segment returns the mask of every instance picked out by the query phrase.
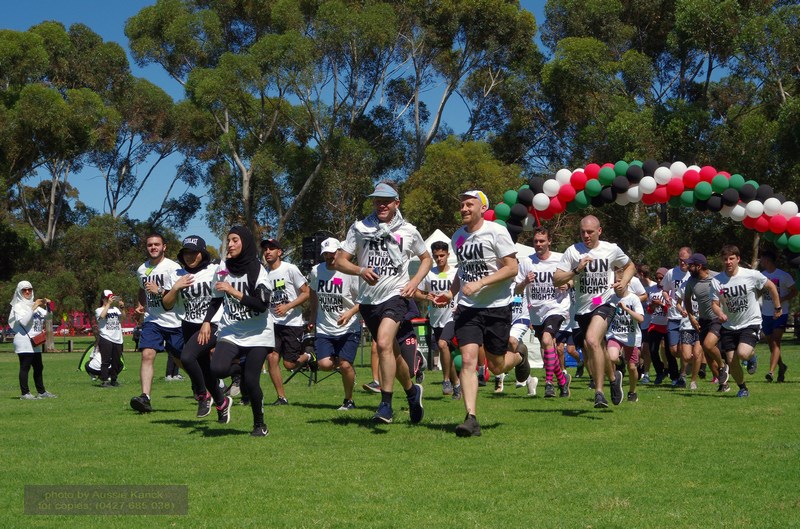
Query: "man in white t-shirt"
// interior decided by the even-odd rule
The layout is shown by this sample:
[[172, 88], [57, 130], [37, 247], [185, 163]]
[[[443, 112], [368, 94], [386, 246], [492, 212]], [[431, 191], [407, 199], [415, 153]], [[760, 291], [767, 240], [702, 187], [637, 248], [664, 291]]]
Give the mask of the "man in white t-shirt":
[[[366, 325], [377, 344], [381, 379], [381, 402], [373, 420], [377, 422], [388, 423], [393, 422], [392, 399], [395, 377], [400, 382], [407, 396], [411, 422], [415, 424], [420, 422], [424, 415], [422, 403], [423, 386], [413, 383], [408, 367], [401, 355], [400, 347], [395, 338], [408, 310], [410, 300], [415, 294], [420, 283], [431, 268], [432, 259], [418, 230], [411, 224], [405, 221], [399, 209], [400, 199], [395, 185], [388, 182], [379, 182], [370, 196], [373, 200], [374, 212], [361, 221], [356, 221], [349, 229], [341, 250], [335, 258], [335, 268], [347, 274], [361, 277], [359, 293], [360, 312]], [[409, 279], [409, 262], [412, 256], [420, 258], [420, 265], [415, 275]], [[354, 256], [357, 263], [350, 262]]]
[[775, 369], [778, 368], [777, 382], [784, 382], [787, 368], [781, 356], [781, 341], [787, 325], [789, 312], [789, 303], [797, 294], [794, 278], [787, 272], [776, 267], [777, 258], [773, 251], [762, 251], [760, 258], [760, 264], [762, 268], [762, 272], [778, 289], [782, 308], [780, 317], [775, 316], [772, 303], [767, 297], [762, 298], [762, 332], [767, 338], [770, 351], [770, 365], [769, 370], [765, 377], [768, 382], [773, 382]]
[[527, 354], [507, 351], [511, 327], [512, 284], [518, 270], [515, 246], [506, 228], [492, 222], [485, 221], [483, 216], [489, 205], [488, 199], [482, 191], [472, 190], [461, 194], [460, 212], [463, 224], [452, 237], [451, 244], [455, 250], [458, 261], [457, 275], [449, 291], [437, 297], [435, 301], [440, 306], [444, 306], [459, 295], [455, 319], [455, 333], [462, 356], [461, 382], [466, 413], [465, 421], [456, 427], [455, 432], [459, 437], [481, 436], [480, 426], [476, 417], [476, 406], [478, 387], [476, 371], [480, 347], [484, 348], [490, 371], [496, 375], [507, 372], [517, 366], [517, 380], [527, 381], [531, 377]]
[[678, 252], [678, 265], [668, 270], [661, 283], [664, 297], [668, 304], [667, 316], [668, 320], [668, 328], [667, 341], [669, 354], [667, 356], [669, 372], [673, 387], [680, 388], [686, 388], [685, 379], [680, 376], [677, 360], [681, 355], [679, 348], [681, 331], [680, 330], [682, 320], [688, 316], [682, 304], [676, 301], [678, 290], [684, 287], [690, 276], [686, 261], [692, 254], [692, 249], [688, 247], [681, 247]]
[[165, 256], [167, 247], [161, 234], [153, 233], [146, 238], [146, 244], [148, 259], [136, 270], [140, 287], [137, 306], [135, 312], [144, 316], [139, 347], [142, 353], [140, 373], [142, 394], [131, 399], [130, 406], [141, 413], [148, 413], [152, 411], [150, 396], [153, 374], [153, 366], [156, 354], [166, 349], [173, 357], [177, 365], [181, 365], [180, 358], [183, 347], [183, 339], [180, 320], [173, 311], [165, 309], [162, 302], [164, 294], [172, 288], [172, 278], [174, 273], [180, 269], [180, 265]]
[[278, 240], [270, 238], [261, 242], [264, 264], [268, 274], [272, 294], [270, 308], [274, 323], [275, 347], [268, 355], [267, 361], [270, 378], [277, 393], [277, 398], [272, 405], [284, 405], [288, 404], [283, 385], [280, 363], [282, 357], [284, 367], [289, 370], [300, 369], [313, 359], [310, 354], [302, 350], [302, 337], [305, 329], [301, 305], [310, 298], [310, 290], [306, 280], [296, 265], [282, 261], [282, 246]]
[[776, 287], [765, 275], [758, 271], [739, 267], [741, 258], [739, 248], [733, 245], [724, 245], [721, 254], [725, 270], [714, 277], [712, 295], [713, 309], [722, 324], [720, 332], [720, 350], [725, 355], [731, 373], [739, 388], [738, 397], [749, 397], [749, 392], [745, 383], [741, 361], [747, 361], [754, 353], [759, 338], [762, 319], [758, 297], [761, 290], [766, 289], [769, 293], [772, 301], [775, 317], [780, 317], [782, 310], [781, 301]]
[[[606, 348], [606, 335], [609, 324], [615, 313], [615, 306], [609, 303], [616, 290], [626, 291], [636, 268], [632, 260], [615, 244], [600, 240], [602, 228], [596, 216], [588, 215], [581, 220], [580, 227], [581, 241], [569, 247], [555, 270], [553, 279], [555, 287], [560, 287], [573, 281], [575, 290], [575, 317], [578, 327], [573, 334], [575, 344], [583, 349], [589, 370], [595, 384], [595, 408], [608, 408], [608, 403], [603, 393], [605, 373], [614, 373], [613, 380], [610, 375], [612, 403], [618, 405], [622, 400], [622, 373], [614, 368]], [[615, 268], [622, 268], [620, 279], [615, 279]]]

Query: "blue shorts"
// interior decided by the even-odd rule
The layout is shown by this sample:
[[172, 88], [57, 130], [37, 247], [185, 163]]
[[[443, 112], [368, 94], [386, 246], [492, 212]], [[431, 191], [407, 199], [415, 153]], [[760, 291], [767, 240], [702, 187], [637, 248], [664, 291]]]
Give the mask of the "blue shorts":
[[330, 357], [335, 357], [353, 364], [355, 359], [360, 342], [361, 333], [359, 332], [352, 332], [339, 336], [316, 335], [315, 342], [316, 355], [318, 360]]
[[563, 343], [569, 346], [574, 346], [573, 333], [571, 329], [569, 330], [563, 330], [559, 331], [556, 337], [556, 343], [561, 344]]
[[770, 316], [762, 315], [762, 332], [767, 336], [771, 335], [776, 329], [781, 329], [785, 330], [788, 322], [788, 314], [783, 314], [776, 319], [774, 316]]
[[182, 327], [170, 328], [166, 328], [152, 322], [145, 322], [142, 326], [141, 335], [139, 343], [139, 351], [146, 349], [153, 349], [157, 352], [161, 352], [166, 349], [171, 355], [180, 358], [184, 344]]
[[677, 347], [681, 342], [681, 333], [680, 328], [681, 324], [681, 320], [669, 320], [667, 328], [667, 341], [668, 347]]

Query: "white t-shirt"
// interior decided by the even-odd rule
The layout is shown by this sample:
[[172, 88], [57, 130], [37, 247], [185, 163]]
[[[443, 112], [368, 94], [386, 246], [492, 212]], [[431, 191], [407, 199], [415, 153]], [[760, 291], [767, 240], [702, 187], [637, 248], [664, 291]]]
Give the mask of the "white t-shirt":
[[44, 331], [44, 321], [47, 315], [47, 311], [43, 307], [39, 307], [33, 311], [30, 323], [23, 326], [19, 320], [24, 319], [31, 314], [29, 310], [24, 314], [16, 314], [17, 320], [12, 329], [15, 334], [13, 341], [15, 353], [35, 353], [34, 348], [30, 339]]
[[681, 271], [680, 266], [676, 266], [669, 270], [662, 280], [661, 285], [664, 291], [666, 291], [672, 301], [667, 312], [667, 316], [668, 320], [679, 320], [683, 318], [674, 299], [679, 288], [683, 288], [687, 280], [691, 277], [690, 273]]
[[101, 307], [95, 310], [98, 326], [99, 336], [113, 343], [123, 344], [123, 337], [121, 321], [121, 311], [116, 307], [109, 307], [105, 318], [100, 318], [103, 308]]
[[[694, 330], [694, 328], [689, 317], [682, 317], [679, 330], [686, 331]], [[679, 287], [676, 293], [677, 299], [682, 305], [686, 294], [686, 283], [685, 283]], [[696, 297], [692, 292], [691, 297], [691, 305], [693, 313], [696, 318], [699, 313], [699, 305]]]
[[342, 245], [344, 251], [355, 256], [359, 267], [373, 269], [379, 276], [378, 282], [374, 285], [370, 285], [365, 281], [361, 281], [358, 301], [362, 304], [377, 305], [393, 297], [398, 296], [409, 280], [408, 268], [410, 259], [415, 256], [420, 256], [427, 252], [424, 240], [415, 226], [407, 222], [403, 222], [391, 232], [398, 244], [402, 257], [402, 262], [398, 267], [393, 264], [384, 241], [373, 240], [367, 237], [357, 229], [355, 224], [351, 226]]
[[269, 281], [268, 285], [272, 291], [272, 295], [270, 311], [275, 324], [290, 326], [300, 326], [304, 325], [302, 305], [295, 307], [289, 311], [282, 317], [276, 315], [275, 310], [278, 305], [288, 303], [294, 301], [300, 293], [301, 287], [307, 283], [306, 279], [295, 265], [282, 261], [276, 270], [267, 269], [267, 273]]
[[[155, 266], [151, 266], [147, 260], [138, 268], [137, 273], [140, 287], [144, 288], [144, 283], [153, 281], [166, 290], [170, 290], [172, 285], [172, 278], [174, 273], [180, 269], [180, 265], [168, 258], [163, 258], [161, 262]], [[147, 323], [151, 322], [165, 328], [173, 328], [180, 327], [180, 321], [177, 315], [174, 311], [164, 309], [162, 302], [162, 297], [159, 293], [153, 294], [145, 291], [146, 297], [145, 317], [143, 322]]]
[[[762, 271], [762, 274], [774, 283], [778, 290], [779, 297], [782, 298], [788, 295], [791, 289], [795, 284], [793, 277], [788, 273], [780, 269], [775, 269], [775, 272]], [[766, 295], [762, 297], [761, 313], [765, 316], [774, 316], [774, 304], [771, 296]], [[782, 311], [782, 315], [789, 315], [789, 300], [781, 302]]]
[[358, 295], [360, 278], [332, 270], [331, 271], [324, 262], [313, 267], [309, 277], [309, 285], [311, 290], [315, 292], [317, 297], [316, 328], [317, 335], [334, 336], [339, 336], [360, 331], [360, 317], [357, 313], [345, 326], [338, 325], [338, 319], [345, 312], [353, 308]]
[[[648, 328], [650, 324], [665, 326], [668, 324], [667, 312], [664, 306], [665, 300], [662, 287], [658, 284], [654, 282], [646, 289], [648, 296], [648, 300], [647, 301], [649, 309], [645, 311], [645, 322]], [[662, 303], [659, 305], [653, 304], [654, 300]]]
[[630, 314], [619, 306], [620, 300], [630, 309], [639, 314], [644, 314], [643, 308], [640, 300], [638, 296], [629, 291], [626, 295], [621, 298], [615, 294], [610, 299], [610, 303], [615, 306], [615, 314], [609, 326], [606, 338], [612, 338], [626, 346], [637, 347], [641, 347], [642, 337], [641, 329], [638, 323], [632, 318]]
[[[214, 296], [214, 286], [216, 279], [217, 265], [211, 264], [193, 275], [181, 268], [174, 273], [172, 279], [173, 285], [181, 276], [192, 275], [194, 283], [180, 291], [175, 305], [173, 309], [180, 319], [189, 323], [202, 324], [205, 320], [211, 301]], [[222, 313], [221, 305], [211, 321], [214, 325], [219, 323]]]
[[488, 308], [508, 306], [512, 303], [511, 288], [514, 277], [487, 286], [470, 296], [466, 296], [463, 292], [463, 288], [467, 283], [479, 280], [499, 270], [502, 266], [504, 257], [515, 256], [517, 250], [506, 228], [489, 221], [484, 221], [480, 228], [471, 233], [463, 226], [456, 231], [451, 240], [451, 246], [455, 251], [458, 261], [458, 274], [461, 286], [461, 290], [458, 305], [467, 307]]
[[580, 315], [589, 313], [599, 306], [608, 302], [614, 294], [612, 286], [615, 281], [615, 268], [625, 267], [631, 260], [616, 244], [603, 241], [598, 241], [597, 247], [590, 249], [582, 242], [571, 245], [563, 255], [557, 269], [564, 271], [571, 271], [577, 267], [583, 257], [588, 255], [593, 258], [575, 279], [576, 303], [575, 314]]
[[[451, 266], [447, 271], [440, 271], [438, 267], [433, 267], [425, 277], [420, 286], [420, 290], [438, 295], [443, 293], [449, 291], [457, 272], [456, 268]], [[453, 320], [453, 313], [457, 302], [453, 298], [448, 305], [440, 308], [431, 303], [428, 312], [431, 328], [442, 328], [448, 323]]]
[[715, 287], [712, 291], [712, 299], [718, 301], [723, 311], [728, 317], [727, 321], [722, 324], [723, 328], [735, 330], [750, 326], [760, 325], [762, 321], [761, 310], [757, 299], [758, 293], [765, 285], [768, 279], [761, 272], [740, 267], [732, 278], [724, 271], [714, 277]]
[[567, 290], [555, 287], [553, 281], [553, 274], [562, 258], [563, 254], [551, 251], [547, 259], [541, 259], [535, 254], [520, 259], [518, 272], [515, 282], [519, 284], [523, 283], [529, 273], [534, 273], [534, 280], [525, 287], [524, 294], [530, 315], [530, 320], [533, 325], [541, 325], [548, 316], [559, 315], [569, 318], [570, 298]]
[[511, 288], [512, 304], [511, 302], [512, 316], [511, 315], [512, 325], [524, 325], [526, 328], [530, 326], [530, 320], [528, 311], [524, 307], [524, 296], [521, 294], [517, 294], [513, 293], [514, 285], [512, 282]]
[[[275, 347], [273, 323], [269, 311], [261, 313], [252, 310], [241, 304], [239, 300], [221, 292], [214, 290], [214, 297], [224, 297], [223, 311], [218, 330], [218, 341], [226, 341], [242, 347]], [[247, 276], [235, 276], [227, 271], [224, 261], [220, 265], [214, 281], [225, 281], [242, 293], [246, 290]], [[256, 284], [270, 288], [266, 270], [261, 266]], [[228, 272], [220, 275], [220, 271]]]
[[99, 347], [94, 347], [90, 356], [90, 360], [86, 365], [87, 367], [96, 371], [100, 371], [102, 366], [102, 357], [100, 352]]

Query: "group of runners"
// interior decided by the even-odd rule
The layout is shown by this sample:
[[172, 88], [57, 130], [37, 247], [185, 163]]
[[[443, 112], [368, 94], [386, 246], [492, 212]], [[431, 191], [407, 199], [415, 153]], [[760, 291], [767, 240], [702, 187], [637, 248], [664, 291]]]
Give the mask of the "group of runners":
[[[466, 415], [454, 432], [463, 437], [482, 435], [477, 415], [478, 389], [489, 371], [496, 376], [496, 391], [502, 391], [506, 373], [513, 371], [518, 387], [527, 387], [528, 395], [535, 395], [539, 378], [533, 377], [524, 337], [531, 328], [539, 342], [545, 371], [545, 397], [569, 397], [572, 378], [564, 368], [564, 353], [577, 357], [590, 375], [595, 408], [607, 408], [606, 384], [613, 404], [623, 402], [623, 369], [629, 372], [628, 401], [638, 401], [637, 384], [650, 382], [649, 369], [652, 364], [658, 384], [668, 376], [676, 387], [685, 387], [689, 375], [693, 389], [708, 365], [722, 392], [727, 391], [729, 372], [739, 387], [738, 396], [749, 396], [740, 360], [751, 360], [762, 329], [769, 339], [771, 358], [767, 380], [783, 381], [787, 369], [780, 357], [780, 338], [785, 327], [789, 300], [797, 294], [791, 276], [775, 268], [775, 255], [765, 252], [761, 257], [764, 273], [741, 267], [739, 249], [726, 245], [721, 252], [725, 270], [714, 274], [703, 255], [681, 247], [675, 268], [658, 270], [652, 282], [648, 266], [636, 266], [618, 245], [603, 240], [600, 221], [590, 214], [580, 221], [580, 240], [562, 254], [551, 250], [551, 235], [543, 226], [533, 230], [534, 255], [521, 256], [505, 227], [483, 219], [490, 202], [480, 189], [460, 194], [461, 226], [449, 241], [434, 243], [429, 250], [418, 230], [403, 217], [396, 185], [381, 181], [370, 196], [375, 211], [350, 227], [343, 242], [331, 237], [321, 244], [322, 262], [313, 268], [307, 280], [295, 265], [283, 261], [280, 241], [266, 238], [258, 247], [251, 231], [236, 225], [227, 233], [225, 259], [212, 263], [204, 240], [196, 235], [185, 238], [175, 262], [167, 258], [164, 237], [153, 233], [146, 240], [148, 258], [137, 271], [141, 289], [136, 311], [144, 317], [139, 347], [142, 352], [140, 395], [131, 399], [131, 407], [142, 413], [153, 411], [150, 398], [155, 353], [167, 349], [188, 374], [198, 406], [197, 417], [208, 416], [213, 405], [220, 423], [229, 423], [233, 398], [239, 391], [253, 413], [253, 436], [267, 436], [260, 376], [265, 365], [277, 395], [274, 405], [288, 405], [280, 367], [295, 371], [310, 366], [341, 372], [344, 396], [340, 411], [354, 410], [355, 359], [363, 321], [375, 344], [378, 374], [368, 387], [382, 396], [372, 419], [379, 423], [393, 423], [395, 379], [405, 394], [411, 424], [424, 420], [423, 386], [415, 381], [415, 365], [403, 355], [404, 328], [417, 300], [430, 303], [429, 318], [443, 373], [442, 393], [463, 400]], [[103, 354], [102, 384], [116, 385], [117, 349], [104, 343], [104, 321], [116, 314], [114, 295], [106, 291], [98, 316]], [[302, 306], [310, 302], [310, 323], [304, 323]], [[310, 330], [314, 331], [313, 348], [303, 336]], [[409, 263], [418, 258], [417, 270], [410, 276]], [[663, 338], [667, 345], [662, 361], [659, 349]], [[447, 265], [452, 250], [458, 265]], [[455, 354], [460, 354], [461, 369], [456, 369]], [[227, 390], [221, 380], [233, 379]]]

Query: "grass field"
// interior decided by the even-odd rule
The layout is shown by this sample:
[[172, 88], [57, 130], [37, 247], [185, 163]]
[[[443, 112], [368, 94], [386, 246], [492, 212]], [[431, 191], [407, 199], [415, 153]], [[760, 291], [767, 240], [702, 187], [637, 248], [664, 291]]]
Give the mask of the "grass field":
[[[252, 417], [248, 407], [235, 406], [230, 425], [217, 425], [214, 414], [197, 421], [189, 383], [163, 381], [164, 354], [157, 358], [152, 414], [142, 416], [130, 410], [128, 400], [138, 393], [138, 354], [126, 353], [128, 368], [120, 377], [122, 387], [102, 389], [92, 384], [84, 373], [75, 371], [79, 353], [45, 355], [45, 384], [59, 399], [20, 402], [17, 381], [18, 362], [15, 354], [0, 354], [0, 441], [4, 463], [0, 491], [0, 524], [3, 528], [268, 527], [569, 527], [592, 528], [643, 527], [799, 527], [800, 520], [800, 346], [787, 345], [785, 357], [790, 367], [785, 385], [764, 383], [767, 351], [760, 345], [760, 370], [749, 379], [750, 399], [736, 399], [735, 390], [721, 397], [706, 380], [696, 392], [659, 387], [642, 387], [639, 402], [596, 411], [584, 378], [575, 380], [571, 399], [528, 398], [511, 384], [501, 396], [484, 387], [478, 402], [483, 437], [456, 439], [452, 428], [464, 418], [463, 404], [440, 394], [441, 373], [428, 373], [425, 383], [425, 418], [419, 426], [410, 425], [404, 399], [395, 395], [395, 424], [375, 427], [369, 420], [378, 402], [378, 396], [357, 391], [355, 412], [337, 412], [342, 396], [338, 375], [310, 388], [298, 377], [286, 387], [291, 406], [265, 409], [270, 437], [251, 438]], [[155, 485], [188, 485], [188, 514], [155, 516], [31, 515], [23, 513], [24, 485]], [[275, 396], [266, 375], [261, 379], [268, 402]], [[368, 370], [359, 368], [357, 384], [369, 381]]]

